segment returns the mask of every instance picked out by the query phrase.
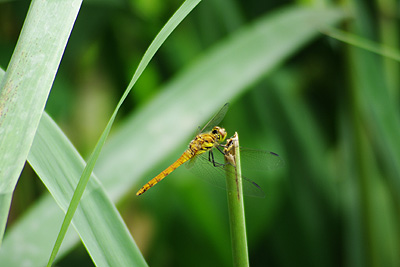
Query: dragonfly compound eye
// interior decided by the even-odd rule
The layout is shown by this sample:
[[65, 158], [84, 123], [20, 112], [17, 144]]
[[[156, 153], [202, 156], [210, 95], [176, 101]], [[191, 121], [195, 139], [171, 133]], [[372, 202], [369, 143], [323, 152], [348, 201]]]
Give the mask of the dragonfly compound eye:
[[219, 138], [219, 142], [220, 141], [226, 140], [225, 139], [227, 135], [227, 133], [225, 129], [220, 127], [215, 127], [217, 132], [216, 134], [217, 134]]

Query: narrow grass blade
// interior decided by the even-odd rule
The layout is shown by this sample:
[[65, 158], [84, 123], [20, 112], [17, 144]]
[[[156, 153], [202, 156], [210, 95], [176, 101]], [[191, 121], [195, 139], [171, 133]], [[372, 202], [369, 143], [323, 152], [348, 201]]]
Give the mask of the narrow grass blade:
[[61, 245], [63, 239], [76, 210], [88, 182], [98, 157], [111, 129], [112, 125], [120, 107], [125, 100], [133, 86], [156, 52], [166, 39], [179, 24], [201, 0], [189, 0], [184, 2], [184, 3], [171, 18], [156, 37], [144, 55], [133, 77], [113, 113], [107, 125], [88, 160], [87, 164], [84, 170], [74, 193], [66, 214], [54, 247], [47, 266], [51, 266]]
[[400, 50], [396, 49], [382, 45], [367, 39], [354, 34], [337, 29], [333, 28], [328, 28], [322, 31], [322, 32], [331, 37], [351, 45], [358, 47], [385, 57], [390, 58], [397, 61], [400, 61]]
[[63, 53], [82, 1], [54, 1], [34, 0], [31, 4], [16, 47], [0, 87], [0, 200], [0, 246], [8, 214], [11, 197], [25, 162], [33, 140]]
[[225, 163], [228, 164], [227, 169], [229, 170], [226, 174], [228, 204], [231, 240], [233, 260], [234, 266], [241, 266], [239, 267], [249, 266], [245, 218], [243, 194], [242, 179], [240, 160], [240, 154], [238, 134], [236, 132], [233, 137], [226, 142], [228, 146], [225, 150], [226, 154], [225, 159]]
[[[97, 266], [145, 266], [147, 265], [131, 236], [116, 208], [106, 195], [103, 188], [96, 177], [92, 174], [86, 190], [77, 208], [76, 215], [72, 221], [75, 228], [81, 238], [91, 257]], [[78, 153], [62, 132], [46, 113], [43, 116], [30, 153], [28, 157], [29, 162], [48, 189], [62, 210], [66, 211], [81, 173], [84, 168], [85, 163]]]

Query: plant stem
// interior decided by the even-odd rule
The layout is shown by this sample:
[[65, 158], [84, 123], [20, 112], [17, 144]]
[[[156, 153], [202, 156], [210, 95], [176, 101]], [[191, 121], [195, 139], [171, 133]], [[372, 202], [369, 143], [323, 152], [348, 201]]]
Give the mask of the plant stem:
[[229, 171], [226, 172], [228, 199], [228, 204], [230, 225], [232, 249], [233, 260], [234, 266], [249, 266], [249, 261], [248, 254], [244, 207], [242, 184], [239, 147], [239, 142], [237, 133], [236, 133], [232, 138], [227, 140], [227, 146], [225, 149], [226, 154], [225, 157], [225, 162]]

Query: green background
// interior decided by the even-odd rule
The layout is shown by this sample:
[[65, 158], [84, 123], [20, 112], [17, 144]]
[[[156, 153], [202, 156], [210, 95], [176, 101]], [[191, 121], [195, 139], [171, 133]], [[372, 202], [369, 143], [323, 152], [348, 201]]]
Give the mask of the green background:
[[[286, 163], [282, 168], [261, 175], [250, 172], [246, 175], [258, 183], [266, 193], [265, 199], [245, 197], [250, 266], [400, 266], [400, 216], [399, 75], [399, 65], [395, 61], [349, 45], [324, 35], [326, 29], [317, 23], [319, 8], [329, 4], [323, 1], [202, 1], [178, 27], [160, 49], [141, 76], [121, 109], [95, 170], [110, 198], [115, 201], [123, 219], [149, 266], [232, 266], [226, 193], [199, 180], [182, 167], [141, 197], [135, 196], [135, 191], [178, 157], [201, 125], [227, 101], [231, 106], [222, 124], [231, 136], [237, 130], [242, 146], [272, 151], [279, 154]], [[45, 109], [85, 159], [90, 154], [147, 47], [182, 2], [176, 1], [123, 1], [92, 0], [83, 3], [62, 60]], [[342, 1], [331, 3], [342, 18], [337, 27], [374, 42], [397, 48], [399, 35], [397, 1]], [[47, 191], [30, 166], [26, 164], [15, 191], [2, 249], [7, 248], [8, 231], [14, 230], [33, 208], [40, 204]], [[29, 5], [23, 1], [0, 2], [0, 67], [5, 70], [11, 57]], [[265, 39], [246, 42], [246, 35], [260, 20], [286, 13], [288, 8], [294, 10], [304, 8], [316, 8], [303, 25], [275, 26], [275, 34]], [[295, 43], [280, 43], [282, 54], [264, 53], [266, 58], [245, 62], [249, 58], [257, 58], [261, 43], [293, 37], [298, 31], [291, 30], [317, 25], [309, 39]], [[56, 266], [89, 266], [93, 264], [83, 245], [75, 240]], [[237, 53], [224, 55], [224, 45], [238, 39]], [[244, 76], [223, 77], [218, 87], [218, 75], [231, 72], [231, 68]], [[122, 176], [131, 183], [121, 183], [116, 177]], [[222, 61], [226, 64], [222, 71], [218, 68]], [[127, 144], [142, 144], [134, 149]], [[127, 167], [115, 168], [124, 162]], [[294, 45], [291, 49], [284, 50], [287, 45]], [[232, 91], [222, 89], [232, 85]], [[182, 91], [172, 91], [178, 86]]]

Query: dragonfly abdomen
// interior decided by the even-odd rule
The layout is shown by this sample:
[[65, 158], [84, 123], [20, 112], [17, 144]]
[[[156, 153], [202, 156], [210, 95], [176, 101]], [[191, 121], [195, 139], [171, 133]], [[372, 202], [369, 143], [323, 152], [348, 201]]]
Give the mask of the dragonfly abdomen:
[[190, 150], [191, 149], [188, 149], [182, 154], [180, 158], [179, 158], [172, 164], [167, 168], [155, 177], [152, 179], [139, 190], [136, 194], [138, 196], [144, 193], [163, 179], [173, 171], [187, 161], [193, 157], [193, 155]]

